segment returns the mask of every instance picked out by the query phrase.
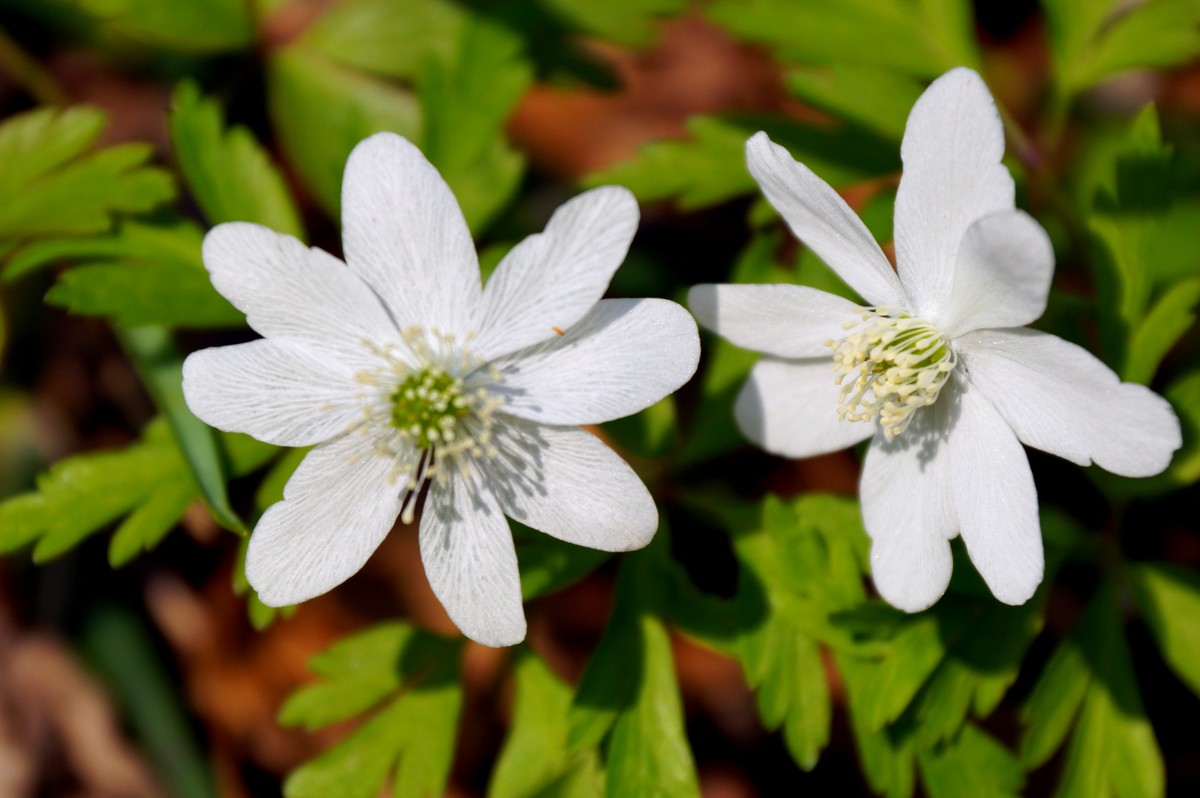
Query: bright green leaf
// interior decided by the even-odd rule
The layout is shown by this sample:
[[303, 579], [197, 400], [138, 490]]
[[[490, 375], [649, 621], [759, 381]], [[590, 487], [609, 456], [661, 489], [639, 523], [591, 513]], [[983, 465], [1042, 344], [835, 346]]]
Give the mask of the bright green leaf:
[[49, 108], [39, 109], [14, 116], [0, 125], [0, 194], [8, 199], [0, 207], [0, 239], [20, 239], [43, 236], [87, 234], [108, 229], [114, 214], [145, 212], [175, 195], [171, 179], [164, 171], [143, 165], [153, 152], [147, 144], [124, 144], [94, 153], [88, 153], [104, 126], [104, 115], [95, 109], [79, 107], [62, 110]]
[[358, 142], [376, 132], [392, 131], [419, 142], [422, 125], [420, 107], [410, 91], [342, 66], [317, 53], [296, 46], [276, 52], [267, 63], [269, 111], [277, 138], [287, 159], [312, 192], [318, 203], [331, 215], [339, 214], [342, 176], [347, 157]]
[[903, 135], [908, 115], [924, 87], [915, 80], [905, 75], [871, 67], [843, 65], [836, 65], [825, 69], [804, 68], [791, 70], [787, 76], [787, 87], [802, 100], [839, 117], [856, 123], [889, 139], [899, 142]]
[[1025, 780], [1020, 761], [1000, 743], [974, 725], [968, 724], [954, 740], [938, 749], [918, 752], [921, 776], [929, 798], [956, 798], [967, 795], [1001, 798], [1020, 795]]
[[1180, 282], [1168, 289], [1144, 317], [1134, 331], [1130, 341], [1128, 358], [1121, 376], [1126, 381], [1148, 384], [1152, 379], [1159, 364], [1179, 338], [1191, 327], [1195, 320], [1193, 310], [1200, 299], [1200, 278]]
[[388, 77], [409, 80], [417, 78], [428, 59], [435, 58], [448, 63], [457, 59], [460, 33], [468, 17], [458, 4], [444, 0], [349, 0], [335, 5], [315, 21], [306, 31], [301, 41], [304, 46], [334, 59], [343, 65]]
[[686, 6], [685, 0], [614, 0], [598, 3], [593, 0], [542, 0], [542, 4], [549, 10], [565, 19], [574, 27], [585, 33], [620, 44], [637, 47], [651, 44], [654, 39], [656, 18], [677, 13]]
[[298, 211], [293, 202], [282, 176], [249, 130], [240, 126], [226, 128], [221, 108], [213, 101], [203, 99], [195, 83], [183, 82], [176, 88], [167, 122], [175, 158], [194, 198], [211, 224], [238, 221], [258, 223], [279, 232], [303, 239], [304, 234]]
[[565, 798], [597, 798], [604, 793], [604, 775], [595, 750], [582, 751], [569, 758], [567, 754], [568, 714], [572, 698], [572, 691], [552, 673], [543, 661], [527, 649], [520, 649], [515, 666], [516, 700], [509, 733], [493, 771], [488, 791], [488, 798], [532, 798], [550, 793]]

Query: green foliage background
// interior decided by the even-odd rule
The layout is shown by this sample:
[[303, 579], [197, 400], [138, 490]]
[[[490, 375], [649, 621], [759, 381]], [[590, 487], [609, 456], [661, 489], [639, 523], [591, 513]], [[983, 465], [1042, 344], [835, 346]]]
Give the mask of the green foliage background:
[[[906, 616], [871, 595], [866, 542], [855, 497], [790, 489], [777, 496], [765, 489], [779, 462], [749, 450], [732, 424], [732, 400], [756, 356], [708, 336], [700, 373], [685, 391], [605, 431], [656, 491], [665, 523], [651, 547], [619, 559], [516, 529], [524, 590], [530, 603], [585, 578], [615, 578], [615, 607], [578, 683], [568, 683], [528, 644], [511, 651], [512, 723], [486, 789], [495, 798], [698, 795], [701, 789], [672, 654], [672, 638], [682, 637], [739, 663], [764, 728], [778, 733], [795, 766], [769, 776], [786, 792], [831, 789], [820, 763], [829, 746], [858, 758], [862, 782], [838, 787], [887, 795], [1162, 796], [1173, 776], [1196, 790], [1196, 742], [1182, 739], [1200, 707], [1200, 556], [1173, 556], [1167, 539], [1195, 544], [1200, 452], [1200, 345], [1193, 312], [1200, 297], [1200, 114], [1114, 111], [1102, 101], [1114, 78], [1195, 73], [1200, 52], [1200, 5], [1194, 0], [1043, 0], [1029, 24], [1043, 32], [1047, 74], [1020, 116], [1006, 111], [1010, 161], [1024, 206], [1052, 233], [1059, 267], [1043, 328], [1095, 351], [1125, 379], [1152, 385], [1171, 400], [1185, 427], [1185, 444], [1166, 473], [1140, 482], [1034, 457], [1049, 564], [1043, 588], [1022, 608], [996, 603], [959, 549], [950, 593], [928, 612]], [[351, 0], [323, 5], [298, 35], [277, 34], [292, 0], [5, 0], [0, 21], [84, 48], [118, 68], [174, 86], [165, 118], [169, 152], [142, 143], [100, 144], [106, 114], [68, 100], [22, 41], [0, 34], [0, 69], [22, 88], [30, 107], [0, 122], [0, 246], [6, 313], [14, 325], [41, 310], [12, 304], [45, 284], [47, 306], [107, 320], [158, 410], [136, 441], [120, 449], [79, 454], [49, 465], [30, 485], [10, 468], [0, 509], [0, 547], [14, 566], [51, 561], [95, 535], [109, 535], [108, 563], [120, 569], [157, 546], [198, 498], [228, 531], [244, 536], [300, 460], [296, 454], [204, 427], [181, 400], [180, 359], [199, 331], [242, 330], [245, 319], [211, 288], [199, 257], [203, 230], [222, 221], [250, 220], [299, 237], [336, 225], [342, 167], [353, 144], [376, 130], [394, 130], [417, 142], [455, 190], [487, 263], [545, 220], [534, 198], [578, 191], [535, 172], [505, 133], [509, 118], [534, 84], [616, 89], [618, 77], [586, 42], [652, 48], [664, 19], [697, 16], [771, 61], [790, 99], [823, 115], [752, 112], [692, 116], [686, 137], [649, 143], [634, 157], [585, 178], [581, 185], [626, 184], [647, 208], [667, 207], [673, 223], [638, 241], [613, 291], [678, 298], [695, 281], [797, 282], [845, 294], [845, 286], [786, 232], [744, 169], [744, 140], [761, 128], [836, 187], [855, 187], [871, 232], [888, 241], [903, 122], [926, 82], [957, 64], [980, 69], [1004, 106], [1009, 70], [963, 0], [504, 0]], [[317, 681], [290, 696], [278, 722], [312, 731], [357, 718], [355, 730], [286, 777], [288, 798], [440, 795], [448, 783], [464, 713], [462, 645], [396, 618], [340, 640], [310, 662]], [[175, 795], [210, 795], [211, 775], [187, 728], [162, 716], [179, 700], [164, 683], [153, 702], [116, 668], [115, 692]], [[738, 218], [729, 261], [695, 263], [669, 254], [688, 219]], [[93, 624], [81, 644], [111, 665], [113, 647], [151, 664], [157, 656], [120, 612]], [[258, 602], [240, 575], [234, 584], [257, 628], [285, 621]], [[730, 590], [702, 589], [712, 571], [731, 575]], [[20, 394], [20, 379], [5, 378], [3, 391]]]

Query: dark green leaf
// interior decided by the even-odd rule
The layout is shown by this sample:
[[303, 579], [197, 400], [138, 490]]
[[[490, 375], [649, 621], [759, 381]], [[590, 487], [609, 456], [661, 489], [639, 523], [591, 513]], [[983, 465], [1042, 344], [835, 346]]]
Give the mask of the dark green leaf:
[[301, 44], [326, 55], [347, 66], [393, 78], [415, 80], [430, 57], [449, 63], [457, 59], [461, 30], [467, 18], [460, 6], [446, 0], [352, 0], [334, 5], [305, 32]]
[[175, 158], [194, 198], [211, 224], [238, 221], [253, 222], [301, 239], [305, 236], [299, 216], [282, 176], [249, 130], [237, 125], [227, 129], [221, 110], [215, 102], [203, 99], [195, 83], [185, 82], [178, 86], [173, 96], [168, 126]]
[[930, 798], [956, 798], [967, 795], [1003, 798], [1020, 795], [1025, 780], [1020, 761], [1005, 747], [974, 725], [968, 724], [955, 739], [937, 749], [918, 752], [922, 781]]
[[787, 87], [800, 99], [837, 116], [857, 123], [865, 128], [897, 142], [902, 139], [908, 115], [923, 88], [919, 82], [905, 75], [871, 67], [842, 65], [836, 65], [825, 69], [804, 68], [791, 70], [787, 76]]
[[1126, 381], [1148, 384], [1152, 379], [1159, 364], [1179, 338], [1191, 327], [1195, 320], [1193, 309], [1200, 300], [1200, 279], [1192, 279], [1177, 283], [1166, 291], [1144, 317], [1134, 331], [1130, 341], [1128, 358], [1121, 376]]
[[1200, 629], [1194, 621], [1200, 617], [1200, 575], [1190, 570], [1168, 563], [1147, 563], [1129, 566], [1132, 586], [1143, 617], [1155, 638], [1163, 657], [1181, 679], [1196, 693], [1200, 695]]
[[543, 5], [566, 20], [574, 27], [585, 33], [628, 46], [647, 46], [654, 40], [656, 17], [674, 14], [685, 8], [686, 0], [614, 0], [598, 3], [591, 0], [542, 0]]

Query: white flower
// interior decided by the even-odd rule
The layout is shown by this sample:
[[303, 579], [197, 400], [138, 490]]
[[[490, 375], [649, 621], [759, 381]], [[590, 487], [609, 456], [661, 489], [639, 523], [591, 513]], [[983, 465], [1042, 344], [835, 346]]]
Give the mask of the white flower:
[[609, 551], [637, 549], [648, 542], [659, 525], [655, 504], [635, 472], [598, 438], [577, 425], [600, 423], [639, 411], [680, 387], [695, 371], [699, 348], [696, 324], [681, 306], [661, 299], [601, 300], [636, 231], [639, 207], [628, 191], [610, 186], [589, 191], [559, 208], [543, 233], [525, 239], [506, 256], [484, 288], [465, 220], [449, 188], [416, 147], [394, 134], [378, 134], [358, 144], [348, 161], [342, 190], [345, 261], [255, 224], [218, 225], [204, 240], [203, 257], [215, 287], [241, 311], [263, 340], [194, 352], [184, 364], [184, 391], [190, 408], [210, 425], [282, 446], [315, 446], [286, 485], [284, 499], [262, 515], [249, 544], [246, 576], [267, 605], [289, 605], [325, 593], [357, 572], [400, 517], [411, 522], [421, 488], [429, 485], [418, 533], [423, 563], [434, 592], [463, 633], [487, 645], [510, 645], [524, 638], [525, 624], [516, 556], [506, 516], [569, 542]]
[[1094, 463], [1121, 476], [1146, 476], [1162, 471], [1181, 442], [1179, 422], [1167, 402], [1143, 386], [1124, 383], [1090, 353], [1057, 337], [1023, 328], [1043, 314], [1053, 269], [1053, 252], [1046, 233], [1033, 218], [1014, 208], [1014, 182], [1001, 161], [1005, 141], [997, 109], [979, 75], [961, 67], [943, 75], [920, 97], [909, 117], [901, 151], [904, 169], [895, 204], [896, 271], [860, 220], [828, 185], [759, 132], [747, 144], [747, 164], [766, 196], [799, 238], [872, 305], [868, 308], [811, 288], [786, 285], [705, 285], [692, 288], [688, 303], [700, 322], [738, 345], [765, 353], [736, 401], [735, 415], [743, 433], [770, 452], [791, 457], [809, 457], [847, 447], [873, 435], [861, 476], [860, 496], [876, 586], [885, 600], [906, 611], [925, 609], [945, 592], [951, 573], [950, 539], [961, 534], [971, 559], [997, 598], [1012, 605], [1028, 601], [1043, 578], [1043, 553], [1035, 489], [1022, 443], [1085, 465]]

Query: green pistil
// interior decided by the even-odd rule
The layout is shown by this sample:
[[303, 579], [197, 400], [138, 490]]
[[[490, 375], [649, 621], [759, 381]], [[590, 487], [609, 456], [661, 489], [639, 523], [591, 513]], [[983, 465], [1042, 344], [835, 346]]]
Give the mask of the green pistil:
[[470, 412], [469, 404], [463, 393], [461, 380], [436, 367], [428, 367], [409, 373], [392, 394], [392, 424], [413, 439], [416, 448], [422, 450], [453, 441], [458, 435], [458, 425]]

